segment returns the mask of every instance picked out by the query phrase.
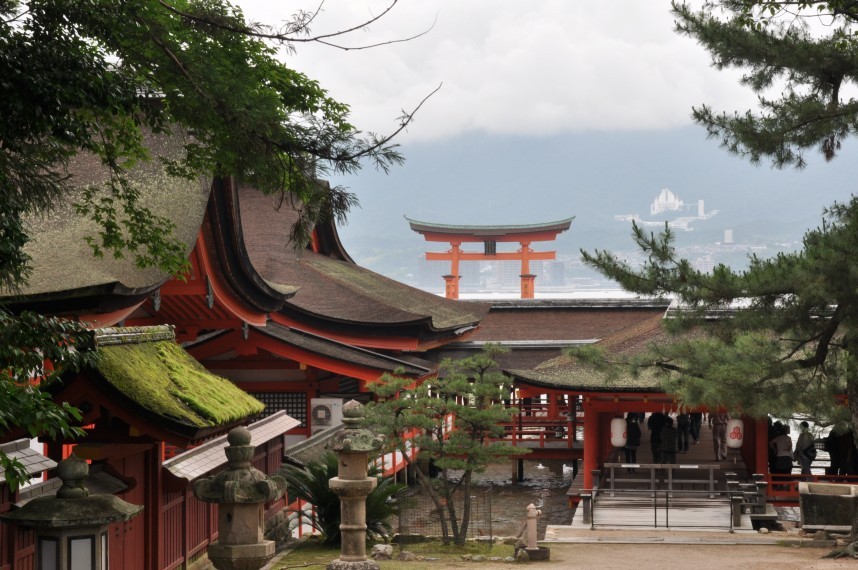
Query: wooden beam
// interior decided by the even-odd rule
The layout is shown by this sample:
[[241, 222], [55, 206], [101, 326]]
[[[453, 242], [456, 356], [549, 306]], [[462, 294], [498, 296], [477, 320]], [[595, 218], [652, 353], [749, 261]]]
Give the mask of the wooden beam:
[[[483, 253], [471, 252], [458, 252], [458, 259], [461, 261], [489, 261], [494, 260], [515, 261], [519, 261], [524, 258], [524, 254], [520, 252], [502, 252], [492, 255], [487, 255]], [[556, 259], [556, 251], [548, 251], [540, 252], [532, 251], [527, 254], [528, 260], [552, 260]], [[426, 260], [435, 261], [453, 261], [453, 255], [449, 252], [425, 252]]]

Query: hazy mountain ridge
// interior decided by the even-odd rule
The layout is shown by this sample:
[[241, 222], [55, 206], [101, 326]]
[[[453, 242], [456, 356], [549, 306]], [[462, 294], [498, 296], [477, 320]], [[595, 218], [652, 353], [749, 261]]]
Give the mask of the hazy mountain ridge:
[[[577, 259], [579, 249], [605, 249], [618, 252], [633, 251], [630, 223], [616, 220], [614, 215], [636, 213], [649, 220], [650, 205], [662, 188], [668, 188], [688, 205], [704, 199], [706, 211], [720, 210], [713, 218], [692, 223], [693, 231], [676, 231], [679, 250], [713, 246], [724, 241], [724, 229], [732, 230], [734, 247], [749, 245], [760, 247], [760, 254], [798, 248], [804, 231], [820, 224], [823, 209], [835, 201], [849, 199], [858, 166], [842, 159], [828, 164], [814, 156], [806, 170], [777, 171], [765, 166], [754, 167], [716, 147], [697, 127], [678, 130], [642, 133], [582, 134], [542, 139], [472, 135], [444, 143], [403, 146], [407, 162], [386, 176], [368, 170], [355, 177], [334, 180], [356, 193], [363, 206], [354, 212], [340, 234], [347, 249], [359, 264], [402, 281], [415, 272], [422, 252], [447, 249], [442, 243], [429, 244], [411, 230], [403, 216], [425, 221], [459, 224], [524, 224], [558, 220], [575, 215], [571, 229], [555, 241], [536, 244], [533, 248], [557, 250], [559, 259]], [[732, 263], [742, 263], [746, 254], [723, 255]]]

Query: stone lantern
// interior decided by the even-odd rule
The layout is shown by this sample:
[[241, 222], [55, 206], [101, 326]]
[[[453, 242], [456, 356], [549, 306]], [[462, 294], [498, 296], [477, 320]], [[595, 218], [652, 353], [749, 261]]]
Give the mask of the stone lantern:
[[333, 561], [327, 566], [327, 570], [379, 570], [378, 562], [368, 559], [366, 555], [366, 496], [377, 486], [377, 478], [367, 476], [367, 467], [370, 455], [378, 451], [383, 443], [383, 436], [378, 436], [366, 429], [360, 428], [365, 412], [363, 405], [352, 399], [343, 406], [343, 421], [344, 427], [333, 436], [330, 447], [339, 456], [338, 476], [330, 479], [330, 487], [340, 498], [341, 526], [341, 554], [339, 559]]
[[194, 483], [193, 490], [195, 496], [202, 501], [219, 503], [218, 518], [219, 540], [208, 546], [208, 559], [220, 570], [255, 570], [261, 568], [275, 555], [275, 541], [264, 540], [264, 504], [282, 496], [286, 488], [286, 480], [279, 476], [268, 477], [262, 472], [252, 467], [251, 462], [255, 449], [251, 442], [251, 433], [246, 427], [238, 427], [230, 431], [227, 437], [229, 445], [224, 451], [228, 459], [228, 468], [213, 477], [200, 479]]
[[56, 495], [35, 498], [18, 510], [0, 516], [4, 520], [21, 526], [33, 528], [36, 534], [36, 567], [42, 570], [105, 570], [109, 569], [108, 527], [112, 522], [127, 521], [143, 511], [143, 506], [131, 504], [112, 495], [90, 495], [84, 484], [90, 466], [82, 459], [72, 455], [57, 465], [57, 474], [63, 483]]

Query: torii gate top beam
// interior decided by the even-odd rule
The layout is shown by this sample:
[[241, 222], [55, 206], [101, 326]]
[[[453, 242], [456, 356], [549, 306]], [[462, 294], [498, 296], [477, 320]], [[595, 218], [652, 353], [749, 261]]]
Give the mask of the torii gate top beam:
[[461, 242], [483, 242], [487, 241], [506, 242], [527, 242], [550, 241], [556, 239], [557, 235], [569, 229], [574, 218], [572, 217], [559, 221], [525, 225], [454, 225], [424, 222], [411, 219], [405, 216], [412, 230], [423, 235], [426, 241], [450, 243], [454, 241]]

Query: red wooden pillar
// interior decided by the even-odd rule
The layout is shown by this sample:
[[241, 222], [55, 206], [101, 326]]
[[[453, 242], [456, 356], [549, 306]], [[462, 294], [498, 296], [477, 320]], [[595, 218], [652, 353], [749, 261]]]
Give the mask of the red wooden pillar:
[[460, 248], [461, 242], [450, 241], [451, 248], [450, 251], [451, 269], [450, 274], [443, 276], [445, 280], [445, 297], [449, 299], [459, 299], [459, 287], [460, 273], [459, 269], [461, 252]]
[[448, 275], [443, 276], [445, 283], [445, 297], [449, 299], [459, 299], [459, 276], [455, 275]]
[[584, 441], [583, 468], [584, 476], [582, 489], [592, 489], [593, 485], [592, 470], [597, 469], [598, 465], [598, 458], [600, 446], [599, 414], [589, 402], [585, 402], [584, 407]]
[[520, 275], [521, 283], [521, 299], [528, 299], [534, 298], [534, 287], [535, 275], [531, 273], [529, 264], [530, 258], [530, 254], [534, 251], [529, 248], [531, 241], [521, 241], [520, 244], [521, 247], [519, 251], [521, 258], [521, 271]]
[[535, 279], [536, 275], [532, 274], [520, 274], [521, 282], [521, 299], [533, 299], [535, 296]]

